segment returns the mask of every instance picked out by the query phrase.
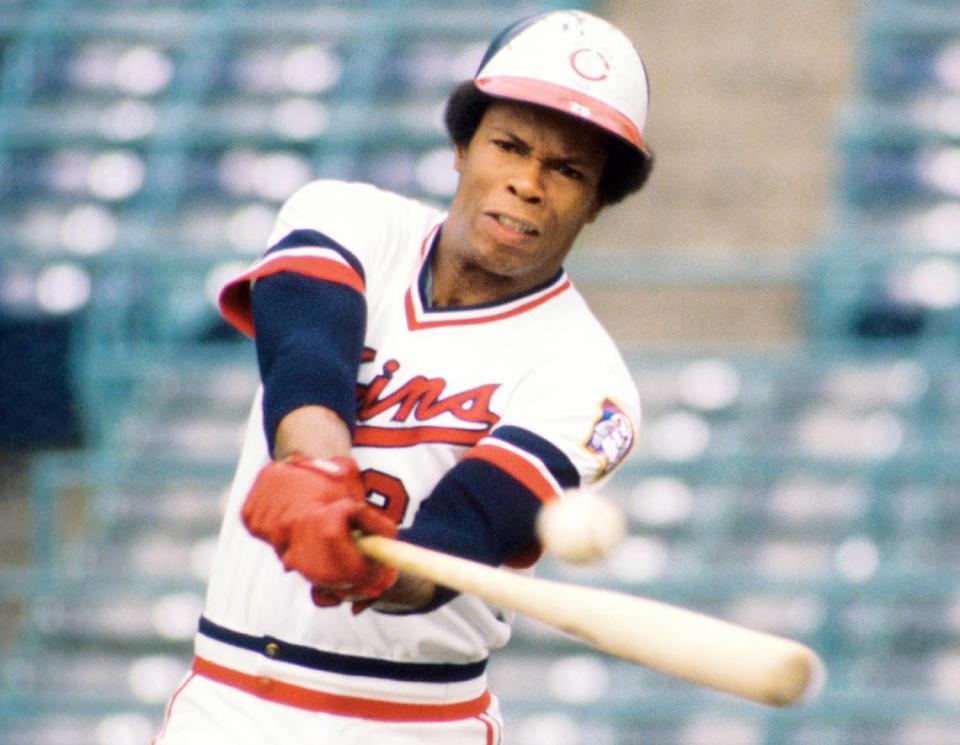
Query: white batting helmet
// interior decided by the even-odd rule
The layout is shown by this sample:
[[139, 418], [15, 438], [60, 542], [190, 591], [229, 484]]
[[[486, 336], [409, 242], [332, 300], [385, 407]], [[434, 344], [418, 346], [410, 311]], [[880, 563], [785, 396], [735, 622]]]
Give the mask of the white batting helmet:
[[474, 86], [488, 95], [542, 105], [582, 118], [612, 133], [649, 157], [643, 134], [649, 99], [648, 79], [642, 60], [630, 40], [618, 29], [605, 20], [582, 11], [562, 10], [546, 12], [514, 23], [498, 35], [490, 44], [473, 79]]

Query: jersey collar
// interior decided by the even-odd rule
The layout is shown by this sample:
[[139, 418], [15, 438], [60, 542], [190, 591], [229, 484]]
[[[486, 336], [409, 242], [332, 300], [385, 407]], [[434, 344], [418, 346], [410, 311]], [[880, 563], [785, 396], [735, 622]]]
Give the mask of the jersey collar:
[[452, 308], [430, 308], [427, 302], [429, 283], [429, 256], [436, 246], [443, 222], [434, 226], [425, 237], [421, 245], [421, 258], [413, 284], [408, 288], [405, 297], [405, 309], [408, 328], [412, 330], [450, 326], [474, 325], [499, 321], [522, 314], [547, 302], [572, 287], [570, 279], [562, 268], [548, 281], [521, 294], [495, 302]]

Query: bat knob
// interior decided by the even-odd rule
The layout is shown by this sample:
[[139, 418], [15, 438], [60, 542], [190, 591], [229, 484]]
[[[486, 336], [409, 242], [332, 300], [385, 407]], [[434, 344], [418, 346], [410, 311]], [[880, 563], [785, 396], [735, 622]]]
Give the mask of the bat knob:
[[826, 667], [821, 658], [816, 654], [811, 652], [811, 659], [809, 667], [808, 679], [804, 688], [797, 699], [796, 704], [802, 704], [811, 703], [819, 698], [826, 686], [828, 675]]

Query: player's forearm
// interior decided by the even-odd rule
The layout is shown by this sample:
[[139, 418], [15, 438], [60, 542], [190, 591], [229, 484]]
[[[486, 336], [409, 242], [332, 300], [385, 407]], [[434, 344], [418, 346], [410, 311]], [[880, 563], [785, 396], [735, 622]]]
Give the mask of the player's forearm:
[[401, 572], [396, 582], [374, 605], [374, 609], [389, 612], [398, 612], [418, 609], [424, 607], [433, 599], [436, 586], [432, 581], [413, 575]]
[[273, 455], [275, 460], [283, 460], [296, 452], [310, 459], [326, 459], [337, 456], [350, 456], [351, 440], [349, 429], [340, 416], [330, 409], [320, 406], [305, 406], [292, 411], [283, 418], [277, 428]]

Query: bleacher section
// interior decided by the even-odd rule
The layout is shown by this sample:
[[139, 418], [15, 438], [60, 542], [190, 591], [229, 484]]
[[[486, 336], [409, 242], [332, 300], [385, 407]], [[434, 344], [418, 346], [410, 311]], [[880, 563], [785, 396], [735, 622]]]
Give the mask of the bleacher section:
[[834, 231], [829, 249], [820, 256], [814, 270], [814, 294], [810, 304], [813, 335], [830, 337], [852, 335], [867, 340], [888, 339], [914, 345], [929, 339], [936, 346], [956, 335], [960, 325], [957, 307], [960, 296], [960, 269], [955, 258], [960, 247], [960, 168], [958, 162], [960, 87], [960, 18], [954, 3], [935, 0], [885, 0], [868, 3], [859, 40], [861, 83], [843, 114], [838, 145], [840, 166]]
[[[258, 253], [277, 206], [297, 184], [318, 175], [365, 179], [441, 203], [451, 188], [438, 111], [450, 83], [470, 73], [486, 38], [510, 16], [553, 5], [546, 2], [352, 2], [237, 0], [7, 0], [0, 4], [0, 302], [3, 318], [51, 322], [70, 331], [70, 344], [38, 334], [39, 342], [72, 356], [73, 434], [85, 447], [37, 457], [32, 475], [33, 555], [29, 572], [0, 575], [0, 599], [16, 597], [24, 608], [17, 641], [0, 662], [0, 745], [142, 745], [154, 736], [167, 698], [186, 669], [221, 506], [257, 377], [252, 346], [219, 322], [209, 297], [226, 270]], [[960, 744], [960, 481], [959, 230], [956, 106], [960, 89], [960, 11], [949, 0], [875, 0], [864, 4], [860, 49], [862, 80], [842, 122], [837, 151], [843, 165], [830, 244], [812, 257], [809, 278], [810, 340], [784, 351], [627, 349], [645, 407], [645, 425], [635, 453], [609, 490], [630, 516], [632, 535], [601, 565], [578, 569], [545, 560], [541, 574], [655, 597], [802, 640], [822, 653], [831, 677], [822, 699], [805, 707], [776, 711], [704, 691], [591, 651], [523, 618], [513, 639], [491, 662], [491, 686], [502, 698], [509, 745], [950, 745]]]

